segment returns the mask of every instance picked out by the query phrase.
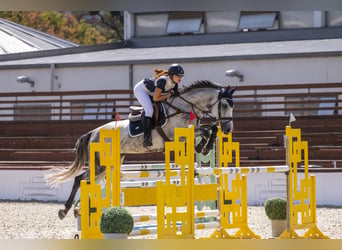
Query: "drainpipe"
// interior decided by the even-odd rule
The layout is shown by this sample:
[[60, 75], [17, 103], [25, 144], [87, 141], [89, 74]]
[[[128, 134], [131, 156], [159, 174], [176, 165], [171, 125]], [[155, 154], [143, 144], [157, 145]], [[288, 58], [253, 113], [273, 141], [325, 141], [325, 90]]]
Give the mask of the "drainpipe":
[[54, 90], [54, 76], [55, 68], [55, 64], [51, 64], [50, 67], [50, 91], [53, 92]]
[[[129, 66], [128, 72], [129, 74], [129, 89], [133, 90], [134, 86], [133, 79], [133, 64], [129, 64], [128, 66]], [[134, 95], [132, 94], [130, 94], [130, 98], [134, 98]], [[130, 105], [134, 104], [133, 103], [133, 101], [130, 101]]]

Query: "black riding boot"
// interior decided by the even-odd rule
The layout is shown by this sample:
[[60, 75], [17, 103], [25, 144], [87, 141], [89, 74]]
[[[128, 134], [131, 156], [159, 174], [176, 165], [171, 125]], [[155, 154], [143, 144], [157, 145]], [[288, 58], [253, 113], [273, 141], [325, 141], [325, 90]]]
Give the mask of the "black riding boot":
[[152, 118], [150, 117], [144, 117], [143, 121], [143, 125], [144, 137], [143, 146], [146, 147], [152, 146], [151, 128], [151, 124]]

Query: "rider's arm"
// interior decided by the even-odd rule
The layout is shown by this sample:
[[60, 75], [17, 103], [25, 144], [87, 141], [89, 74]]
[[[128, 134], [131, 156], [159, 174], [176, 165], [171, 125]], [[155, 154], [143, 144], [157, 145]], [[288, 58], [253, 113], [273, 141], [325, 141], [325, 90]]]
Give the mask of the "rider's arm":
[[175, 97], [180, 95], [178, 88], [178, 84], [175, 84], [174, 89], [173, 87], [173, 92]]
[[162, 94], [162, 89], [161, 89], [158, 87], [156, 87], [154, 92], [153, 101], [155, 102], [162, 101], [170, 97], [172, 95], [169, 93], [164, 95], [160, 95]]

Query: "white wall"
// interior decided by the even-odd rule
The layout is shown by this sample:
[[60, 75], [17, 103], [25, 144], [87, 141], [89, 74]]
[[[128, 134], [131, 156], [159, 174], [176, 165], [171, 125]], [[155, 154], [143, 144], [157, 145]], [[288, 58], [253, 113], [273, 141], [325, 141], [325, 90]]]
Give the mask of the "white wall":
[[[0, 92], [32, 92], [32, 90], [39, 91], [50, 91], [50, 68], [27, 68], [23, 69], [12, 69], [0, 70]], [[35, 81], [35, 86], [33, 89], [30, 84], [24, 83], [17, 83], [17, 77], [22, 75], [30, 77], [30, 78]]]
[[55, 75], [58, 76], [58, 85], [60, 85], [60, 91], [97, 90], [128, 89], [129, 83], [128, 65], [117, 65], [119, 66], [85, 67], [75, 67], [59, 68], [55, 70]]
[[[44, 176], [47, 171], [37, 170], [28, 170], [24, 171], [16, 170], [1, 170], [0, 179], [0, 200], [28, 200], [51, 201], [65, 202], [69, 196], [72, 186], [72, 180], [62, 184], [56, 189], [52, 189], [45, 184]], [[247, 178], [247, 197], [248, 205], [263, 205], [264, 200], [270, 197], [280, 196], [281, 197], [286, 197], [286, 180], [284, 174], [279, 173], [265, 174], [250, 174]], [[336, 173], [315, 173], [316, 179], [316, 202], [318, 206], [342, 206], [342, 193], [338, 190], [342, 190], [342, 182], [340, 181], [342, 177], [342, 172]], [[303, 173], [299, 173], [299, 178], [303, 178]]]
[[[276, 84], [315, 83], [342, 82], [342, 76], [339, 68], [342, 62], [342, 57], [320, 57], [310, 58], [292, 58], [276, 59], [224, 61], [187, 62], [181, 63], [185, 70], [185, 76], [182, 80], [181, 85], [188, 84], [196, 80], [207, 79], [225, 85], [253, 85]], [[154, 68], [168, 69], [169, 64], [139, 64], [133, 66], [133, 82], [134, 84], [144, 78], [153, 76], [153, 72]], [[242, 82], [235, 78], [229, 78], [225, 76], [225, 71], [229, 69], [236, 69], [244, 74], [244, 81]]]
[[[193, 63], [184, 63], [185, 73], [188, 78], [183, 80], [207, 79], [219, 82], [225, 85], [229, 83], [252, 85], [295, 83], [314, 83], [337, 82], [342, 81], [342, 76], [340, 72], [339, 66], [342, 62], [342, 57], [317, 57], [313, 58], [291, 58], [277, 59], [225, 61]], [[242, 83], [235, 79], [226, 77], [224, 72], [228, 69], [236, 69], [244, 74], [244, 80]]]
[[69, 181], [62, 184], [57, 188], [53, 189], [46, 185], [44, 177], [47, 171], [37, 170], [1, 170], [0, 175], [0, 200], [29, 200], [52, 201], [66, 201], [70, 193], [72, 186], [72, 181]]
[[[247, 197], [249, 205], [263, 205], [264, 201], [268, 198], [277, 196], [286, 198], [286, 178], [285, 174], [279, 173], [275, 173], [269, 174], [265, 173], [263, 174], [251, 174], [247, 176]], [[308, 174], [316, 176], [316, 204], [319, 206], [342, 206], [342, 193], [338, 191], [342, 189], [342, 184], [339, 179], [342, 178], [342, 172], [329, 173], [320, 173]], [[304, 173], [298, 173], [298, 178], [300, 179], [304, 178]], [[300, 187], [300, 181], [298, 181], [298, 187]]]
[[[342, 76], [340, 73], [340, 66], [342, 63], [342, 56], [331, 57], [330, 55], [325, 57], [307, 57], [285, 58], [272, 59], [209, 61], [197, 62], [176, 62], [182, 64], [185, 70], [185, 76], [182, 80], [181, 85], [190, 83], [197, 80], [206, 79], [226, 85], [238, 85], [242, 84], [249, 85], [309, 83], [317, 83], [342, 82]], [[159, 68], [168, 69], [169, 63], [153, 64], [133, 64], [132, 83], [129, 82], [130, 78], [129, 65], [85, 66], [66, 67], [60, 66], [56, 67], [54, 71], [53, 84], [55, 91], [88, 90], [121, 89], [128, 89], [137, 82], [146, 77], [152, 77], [154, 68]], [[47, 66], [46, 68], [4, 69], [0, 69], [0, 88], [1, 92], [42, 91], [51, 91], [51, 69]], [[225, 71], [229, 69], [236, 69], [243, 73], [245, 81], [241, 82], [235, 78], [229, 78], [225, 76]], [[16, 78], [21, 75], [26, 75], [32, 78], [35, 82], [35, 88], [33, 89], [27, 84], [17, 83]]]

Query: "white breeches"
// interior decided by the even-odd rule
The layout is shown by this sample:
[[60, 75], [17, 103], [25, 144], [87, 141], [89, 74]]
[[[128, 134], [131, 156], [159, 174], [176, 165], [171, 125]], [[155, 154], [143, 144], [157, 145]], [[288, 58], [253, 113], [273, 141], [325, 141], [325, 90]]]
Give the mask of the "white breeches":
[[145, 87], [143, 80], [142, 80], [135, 85], [134, 90], [134, 94], [137, 99], [139, 102], [143, 107], [145, 111], [145, 116], [147, 117], [151, 117], [152, 119], [153, 113], [153, 106], [150, 95], [150, 91]]

